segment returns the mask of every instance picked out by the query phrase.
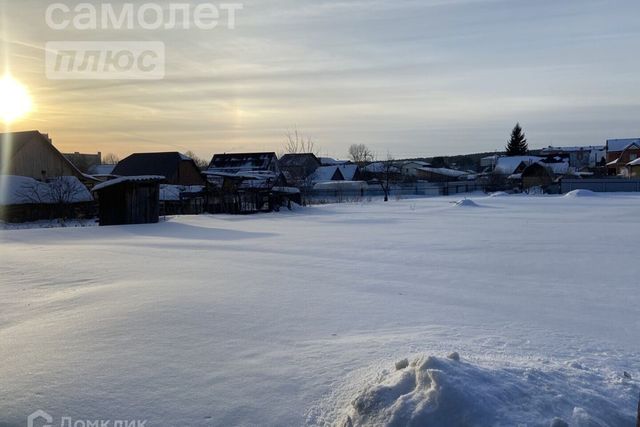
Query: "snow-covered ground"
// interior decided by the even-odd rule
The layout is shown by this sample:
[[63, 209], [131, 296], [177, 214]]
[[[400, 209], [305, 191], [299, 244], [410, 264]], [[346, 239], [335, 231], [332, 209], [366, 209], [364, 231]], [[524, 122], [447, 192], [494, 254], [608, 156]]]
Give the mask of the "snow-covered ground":
[[633, 426], [640, 387], [640, 293], [639, 287], [640, 195], [595, 195], [583, 192], [564, 197], [472, 196], [472, 202], [455, 203], [460, 198], [441, 198], [316, 207], [247, 217], [217, 216], [179, 217], [156, 225], [100, 228], [92, 227], [0, 231], [0, 426], [25, 425], [26, 416], [39, 408], [49, 412], [58, 426], [62, 416], [78, 420], [149, 420], [146, 426], [269, 426], [340, 425], [367, 426], [548, 425], [613, 426]]

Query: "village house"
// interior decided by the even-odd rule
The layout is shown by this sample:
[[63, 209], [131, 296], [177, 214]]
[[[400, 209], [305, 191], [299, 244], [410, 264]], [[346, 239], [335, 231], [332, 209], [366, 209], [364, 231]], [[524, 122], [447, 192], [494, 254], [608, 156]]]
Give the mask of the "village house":
[[90, 170], [94, 167], [98, 166], [102, 164], [102, 156], [100, 151], [96, 154], [90, 154], [75, 152], [73, 153], [64, 153], [63, 155], [70, 161], [82, 172], [86, 174], [91, 174]]
[[167, 184], [171, 185], [194, 186], [204, 186], [206, 182], [194, 161], [190, 158], [178, 152], [159, 152], [155, 153], [135, 153], [120, 161], [110, 174], [117, 176], [164, 176]]
[[430, 163], [422, 161], [409, 161], [402, 164], [401, 170], [402, 175], [410, 177], [416, 177], [418, 174], [417, 170], [421, 168], [433, 166]]
[[626, 175], [627, 171], [627, 164], [634, 161], [640, 157], [640, 138], [636, 138], [634, 139], [615, 139], [607, 140], [606, 148], [607, 154], [607, 170], [609, 175]]
[[0, 162], [3, 166], [2, 174], [27, 177], [42, 181], [53, 178], [67, 176], [74, 176], [84, 183], [96, 181], [81, 172], [74, 164], [56, 149], [48, 135], [35, 131], [0, 133]]
[[290, 153], [282, 156], [278, 162], [280, 170], [284, 175], [289, 185], [292, 185], [300, 188], [309, 186], [313, 174], [322, 165], [319, 159], [312, 153]]
[[249, 213], [277, 209], [276, 201], [287, 195], [289, 190], [286, 180], [279, 167], [277, 155], [273, 152], [263, 152], [259, 153], [245, 153], [217, 154], [213, 156], [208, 169], [204, 172], [210, 185], [212, 193], [208, 203], [207, 210], [212, 213]]
[[544, 165], [540, 162], [536, 162], [525, 167], [521, 174], [522, 184], [523, 189], [527, 190], [538, 187], [544, 190], [548, 188], [554, 181], [554, 174], [552, 169]]
[[541, 150], [541, 155], [546, 156], [567, 156], [569, 165], [571, 167], [578, 171], [597, 167], [605, 163], [606, 153], [606, 146], [580, 146], [558, 147], [550, 146]]

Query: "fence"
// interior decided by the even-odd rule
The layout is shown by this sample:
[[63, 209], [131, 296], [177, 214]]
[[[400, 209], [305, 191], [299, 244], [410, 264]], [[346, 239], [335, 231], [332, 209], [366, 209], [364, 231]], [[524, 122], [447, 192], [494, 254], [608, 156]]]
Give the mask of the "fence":
[[601, 178], [597, 179], [563, 179], [561, 183], [561, 192], [564, 193], [579, 189], [588, 190], [596, 192], [640, 192], [640, 180], [635, 179], [613, 178]]
[[[452, 195], [477, 191], [483, 191], [483, 187], [475, 181], [457, 181], [455, 182], [447, 182], [437, 183], [421, 182], [400, 184], [392, 185], [389, 192], [389, 198], [430, 197]], [[367, 189], [344, 189], [310, 190], [305, 193], [307, 199], [314, 203], [346, 202], [378, 197], [384, 197], [384, 191], [380, 185], [374, 185], [370, 184]]]

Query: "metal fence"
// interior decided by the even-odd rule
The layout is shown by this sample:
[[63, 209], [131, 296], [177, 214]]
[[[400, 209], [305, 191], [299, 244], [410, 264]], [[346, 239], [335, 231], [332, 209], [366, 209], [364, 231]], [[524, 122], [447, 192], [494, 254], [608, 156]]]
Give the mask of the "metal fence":
[[[483, 187], [475, 181], [457, 181], [455, 182], [432, 183], [424, 182], [408, 183], [392, 185], [390, 189], [389, 198], [431, 197], [447, 195], [452, 195], [479, 191], [483, 191]], [[304, 194], [308, 200], [314, 203], [325, 203], [346, 202], [372, 198], [384, 197], [384, 191], [380, 185], [370, 185], [365, 189], [336, 189], [310, 190]]]
[[597, 179], [563, 179], [561, 183], [561, 192], [564, 193], [579, 189], [588, 190], [596, 192], [640, 192], [640, 180], [636, 179], [612, 178], [601, 178]]

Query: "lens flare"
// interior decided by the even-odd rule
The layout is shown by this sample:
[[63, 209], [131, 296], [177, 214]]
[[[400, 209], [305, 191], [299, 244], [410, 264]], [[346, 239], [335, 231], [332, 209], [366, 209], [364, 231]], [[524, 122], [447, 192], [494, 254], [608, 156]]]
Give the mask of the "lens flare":
[[10, 123], [23, 117], [31, 111], [32, 107], [32, 103], [30, 95], [26, 87], [9, 75], [5, 75], [0, 81], [0, 118], [6, 123]]

